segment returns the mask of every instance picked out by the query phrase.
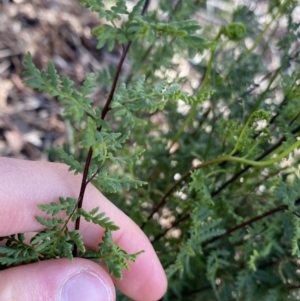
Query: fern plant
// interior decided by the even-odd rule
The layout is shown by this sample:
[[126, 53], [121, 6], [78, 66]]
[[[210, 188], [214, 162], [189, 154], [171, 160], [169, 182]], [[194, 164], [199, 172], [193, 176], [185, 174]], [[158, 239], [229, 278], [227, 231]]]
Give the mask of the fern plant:
[[[83, 4], [98, 14], [103, 23], [92, 30], [98, 41], [97, 47], [112, 50], [121, 46], [122, 52], [118, 66], [87, 75], [81, 87], [77, 87], [69, 78], [59, 76], [52, 61], [46, 70], [37, 70], [29, 53], [25, 59], [25, 82], [28, 86], [56, 97], [64, 107], [63, 115], [73, 127], [73, 148], [67, 146], [52, 151], [52, 156], [69, 165], [72, 172], [84, 174], [78, 199], [60, 198], [59, 202], [38, 207], [50, 216], [36, 218], [46, 228], [26, 244], [23, 233], [1, 238], [7, 245], [0, 248], [0, 264], [8, 266], [52, 258], [80, 256], [99, 262], [103, 260], [113, 275], [120, 280], [122, 268], [128, 268], [127, 261], [134, 261], [140, 253], [128, 254], [113, 242], [111, 232], [119, 227], [97, 208], [87, 212], [82, 207], [86, 186], [92, 183], [138, 224], [148, 236], [158, 253], [169, 280], [169, 288], [164, 300], [298, 300], [296, 290], [300, 284], [298, 268], [300, 230], [299, 225], [300, 184], [298, 167], [300, 142], [299, 57], [299, 24], [295, 18], [297, 0], [270, 1], [264, 6], [235, 6], [232, 12], [215, 9], [213, 16], [226, 21], [222, 26], [200, 26], [199, 13], [209, 2], [193, 0], [161, 1], [155, 9], [146, 11], [150, 1], [116, 1], [110, 8], [103, 0], [81, 0]], [[86, 250], [79, 232], [81, 218], [105, 228], [105, 234], [98, 250]], [[91, 96], [96, 86], [102, 87], [108, 94], [104, 107], [95, 107]], [[120, 77], [125, 58], [130, 60], [131, 73]], [[268, 56], [276, 51], [278, 62], [275, 67], [268, 65]], [[278, 37], [280, 22], [286, 20], [285, 34]], [[261, 9], [265, 9], [266, 19], [262, 21], [257, 17]], [[75, 230], [69, 230], [69, 222], [76, 222]], [[124, 296], [119, 295], [119, 300], [129, 300]], [[182, 65], [189, 69], [188, 73], [183, 71]], [[106, 91], [108, 82], [112, 88]]]

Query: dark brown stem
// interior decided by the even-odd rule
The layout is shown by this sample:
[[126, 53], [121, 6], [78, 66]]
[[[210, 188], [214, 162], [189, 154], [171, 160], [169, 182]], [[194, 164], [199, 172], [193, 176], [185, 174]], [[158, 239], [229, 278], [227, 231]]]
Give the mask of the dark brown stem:
[[[145, 52], [139, 60], [139, 63], [144, 62], [148, 57], [156, 43], [156, 41], [152, 43]], [[169, 17], [168, 23], [169, 23], [174, 15], [174, 13], [178, 8], [179, 7], [182, 0], [179, 0], [175, 6], [172, 13]], [[128, 85], [131, 81], [133, 77], [133, 74], [130, 74], [126, 80], [126, 85]], [[147, 79], [150, 72], [147, 72], [146, 75], [146, 79]], [[171, 45], [167, 44], [169, 45], [164, 45], [164, 47], [168, 47]], [[165, 49], [162, 49], [162, 53], [164, 50]], [[152, 67], [153, 69], [153, 66]]]
[[[219, 193], [226, 187], [237, 179], [251, 167], [250, 164], [235, 174], [232, 178], [227, 181], [218, 189], [211, 193], [212, 198], [213, 197], [215, 196]], [[177, 181], [173, 184], [173, 186], [169, 189], [159, 203], [155, 208], [157, 208], [159, 204], [161, 206], [159, 208], [165, 204], [167, 198], [176, 188], [181, 182], [187, 178], [191, 174], [189, 170], [189, 173], [187, 172]], [[280, 140], [269, 149], [265, 151], [262, 155], [255, 159], [255, 161], [259, 161], [275, 150], [277, 148], [287, 139], [284, 135]], [[155, 242], [157, 240], [166, 234], [169, 230], [175, 227], [181, 222], [186, 220], [190, 217], [189, 213], [172, 223], [171, 227], [167, 229], [162, 233], [157, 235], [154, 239]], [[300, 129], [300, 126], [299, 126], [292, 131], [293, 134], [297, 133]], [[153, 212], [152, 216], [155, 212], [154, 211], [153, 213], [154, 209], [151, 213]], [[193, 170], [195, 169], [194, 168], [190, 170]], [[163, 199], [163, 204], [162, 202]]]
[[[198, 168], [197, 167], [193, 167], [195, 168], [192, 168], [181, 176], [181, 178], [174, 183], [168, 190], [164, 195], [159, 202], [153, 209], [148, 218], [149, 221], [157, 211], [166, 203], [167, 199], [181, 183], [189, 177], [192, 171], [193, 171]], [[218, 190], [213, 192], [211, 195], [214, 196], [217, 194], [223, 189], [251, 167], [250, 165], [247, 166], [236, 174], [229, 180], [222, 185]], [[259, 161], [260, 160], [266, 156], [278, 147], [280, 146], [285, 139], [285, 137], [282, 137], [276, 144], [255, 160], [255, 161]], [[189, 214], [184, 217], [184, 219], [189, 218]], [[143, 228], [145, 224], [145, 222], [141, 227]]]
[[[237, 179], [251, 167], [250, 165], [249, 165], [242, 169], [238, 172], [231, 178], [227, 181], [222, 184], [218, 189], [211, 193], [212, 198], [213, 197], [220, 193], [220, 192]], [[267, 150], [254, 161], [258, 161], [262, 159], [271, 153], [278, 147], [286, 140], [286, 138], [284, 135], [280, 140], [269, 149]], [[297, 133], [300, 129], [300, 126], [298, 127], [292, 131], [293, 134]]]
[[[127, 55], [130, 47], [131, 46], [131, 42], [128, 42], [125, 47], [122, 53], [122, 55], [118, 64], [117, 69], [110, 92], [104, 107], [101, 115], [101, 119], [104, 120], [106, 116], [110, 109], [110, 105], [113, 99], [118, 80], [121, 72], [122, 66]], [[97, 130], [101, 130], [101, 128], [100, 128]]]
[[[224, 234], [220, 235], [217, 236], [203, 243], [202, 242], [202, 247], [204, 247], [209, 244], [222, 238], [228, 236], [232, 233], [236, 231], [244, 228], [256, 222], [274, 214], [283, 211], [288, 210], [288, 206], [286, 205], [281, 205], [263, 214], [257, 216], [245, 222], [235, 226], [227, 230]], [[299, 206], [300, 204], [300, 199], [299, 199], [295, 201], [295, 206]], [[154, 238], [156, 239], [153, 240], [156, 240], [163, 236], [161, 234]], [[300, 218], [299, 214], [295, 212], [293, 212], [294, 215]], [[185, 220], [184, 219], [183, 217], [180, 221], [181, 221]], [[171, 264], [169, 262], [168, 266]]]
[[[150, 214], [147, 219], [149, 220], [153, 217], [154, 213], [156, 213], [166, 202], [167, 198], [171, 195], [178, 185], [182, 183], [184, 180], [190, 176], [190, 172], [192, 171], [188, 171], [178, 180], [172, 185], [164, 195], [156, 206], [155, 206]], [[142, 227], [142, 229], [144, 225], [143, 223]]]
[[[101, 115], [101, 119], [104, 120], [107, 114], [110, 110], [110, 107], [117, 85], [122, 68], [125, 59], [127, 55], [131, 45], [132, 41], [129, 41], [123, 49], [122, 55], [118, 64], [117, 69], [112, 85], [110, 92], [103, 109]], [[83, 200], [86, 188], [91, 179], [88, 179], [88, 173], [91, 162], [93, 151], [92, 147], [90, 147], [85, 163], [82, 179], [80, 191], [78, 199], [77, 208], [82, 208]], [[146, 0], [141, 13], [142, 17], [146, 12], [148, 7], [151, 0]], [[75, 230], [80, 230], [80, 216], [76, 219], [75, 226]], [[77, 256], [77, 247], [74, 243], [73, 256]], [[101, 126], [96, 130], [101, 131]]]
[[[85, 191], [87, 184], [86, 180], [88, 176], [88, 172], [91, 161], [93, 150], [94, 149], [90, 148], [86, 159], [84, 170], [82, 178], [81, 186], [79, 195], [78, 200], [77, 206], [78, 208], [82, 208], [83, 199]], [[79, 230], [80, 226], [80, 219], [79, 216], [76, 220], [75, 229], [78, 230]], [[75, 250], [75, 247], [74, 248]]]
[[[157, 205], [152, 211], [148, 219], [149, 220], [154, 214], [156, 212], [165, 204], [167, 199], [178, 186], [185, 180], [190, 176], [191, 171], [195, 170], [196, 168], [194, 167], [187, 172], [177, 181], [171, 186]], [[236, 180], [252, 166], [248, 165], [235, 174], [234, 176], [220, 186], [218, 189], [211, 193], [211, 196], [214, 197], [230, 184]], [[287, 139], [284, 135], [279, 141], [261, 155], [255, 159], [255, 161], [259, 161], [271, 153], [277, 148]], [[182, 221], [188, 219], [190, 215], [188, 214], [179, 219]], [[300, 126], [298, 127], [292, 131], [293, 134], [297, 133], [300, 129]], [[177, 222], [174, 222], [170, 228], [165, 231], [167, 231], [172, 228], [176, 226], [177, 226]], [[161, 237], [161, 234], [157, 236]], [[143, 223], [142, 228], [144, 225]]]
[[[193, 168], [188, 171], [178, 180], [172, 185], [151, 212], [146, 220], [150, 220], [157, 211], [166, 203], [167, 199], [178, 186], [190, 176], [190, 172], [197, 168]], [[248, 165], [235, 174], [232, 178], [225, 182], [216, 190], [210, 195], [213, 197], [219, 193], [230, 184], [240, 177], [244, 173], [252, 166]], [[286, 140], [284, 135], [275, 145], [265, 152], [254, 161], [258, 161], [262, 159], [272, 152]], [[274, 123], [279, 114], [278, 112], [276, 115], [272, 116], [271, 121], [270, 119], [270, 124]], [[281, 108], [285, 105], [287, 101], [286, 96], [284, 100], [280, 105], [279, 108]], [[219, 164], [221, 166], [225, 166], [229, 161], [225, 161]], [[298, 114], [289, 124], [290, 127], [298, 116]], [[293, 134], [299, 131], [300, 127], [299, 127], [292, 131]], [[260, 133], [258, 133], [252, 138], [256, 139]], [[142, 230], [146, 223], [145, 221], [141, 226]], [[288, 58], [291, 60], [295, 58], [295, 55]], [[296, 56], [299, 54], [300, 50], [296, 52]], [[274, 71], [277, 72], [279, 71], [281, 67]], [[271, 72], [266, 75], [267, 78]], [[296, 80], [294, 83], [295, 84]]]
[[[210, 243], [227, 236], [234, 232], [238, 230], [246, 227], [252, 224], [253, 223], [263, 219], [264, 218], [274, 214], [278, 212], [284, 211], [288, 209], [288, 206], [286, 205], [281, 205], [269, 211], [255, 217], [245, 222], [235, 226], [227, 230], [224, 234], [217, 236], [206, 242], [202, 245], [204, 246]], [[295, 205], [299, 205], [300, 204], [300, 200], [296, 200]]]
[[103, 163], [92, 176], [88, 179], [87, 178], [86, 185], [92, 181], [99, 173], [103, 167]]
[[[236, 226], [228, 230], [222, 235], [215, 237], [209, 241], [204, 243], [203, 246], [207, 245], [207, 244], [217, 240], [230, 234], [251, 224], [266, 217], [274, 214], [278, 212], [283, 211], [288, 209], [288, 205], [281, 205], [269, 211], [246, 222]], [[188, 295], [195, 294], [200, 292], [204, 290], [211, 289], [211, 286], [206, 286], [199, 289], [194, 290], [187, 293], [185, 294]], [[291, 286], [286, 289], [290, 290], [294, 289], [298, 289], [300, 286]], [[262, 266], [259, 268], [266, 268], [266, 267], [274, 264], [274, 262], [272, 262]], [[300, 199], [297, 199], [295, 203], [296, 206], [300, 205]]]

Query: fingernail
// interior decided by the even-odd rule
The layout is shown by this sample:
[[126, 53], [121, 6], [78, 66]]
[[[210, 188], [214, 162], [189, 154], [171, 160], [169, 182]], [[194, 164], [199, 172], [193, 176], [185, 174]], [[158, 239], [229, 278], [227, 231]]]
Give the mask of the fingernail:
[[81, 300], [90, 301], [108, 301], [112, 300], [112, 293], [110, 288], [105, 281], [95, 274], [90, 272], [82, 272], [73, 276], [69, 279], [67, 281], [63, 287], [62, 292], [62, 296], [61, 301], [83, 301]]

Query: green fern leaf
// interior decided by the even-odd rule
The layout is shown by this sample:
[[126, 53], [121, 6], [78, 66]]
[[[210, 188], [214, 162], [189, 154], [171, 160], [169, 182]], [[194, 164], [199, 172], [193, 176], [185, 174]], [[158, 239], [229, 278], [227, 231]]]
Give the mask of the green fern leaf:
[[39, 204], [38, 207], [43, 211], [53, 216], [57, 215], [60, 211], [66, 211], [68, 216], [73, 212], [77, 203], [77, 200], [69, 197], [65, 198], [60, 197], [59, 200], [59, 204], [54, 202], [52, 202], [49, 204]]
[[86, 251], [84, 244], [82, 240], [82, 236], [80, 234], [78, 230], [73, 230], [75, 231], [69, 231], [68, 233], [70, 237], [70, 238], [76, 245], [79, 251], [83, 253]]
[[82, 173], [83, 171], [83, 166], [71, 155], [66, 152], [61, 148], [56, 149], [57, 153], [60, 157], [63, 163], [66, 163], [69, 167], [69, 171], [75, 170], [74, 174]]
[[83, 256], [92, 260], [96, 262], [99, 262], [103, 260], [105, 264], [108, 268], [111, 275], [113, 275], [116, 279], [121, 280], [122, 278], [122, 269], [129, 269], [128, 261], [132, 261], [134, 262], [137, 258], [143, 251], [132, 254], [127, 253], [114, 243], [112, 238], [111, 231], [107, 230], [103, 238], [103, 242], [99, 246], [99, 250], [97, 251], [92, 250], [88, 250]]
[[37, 216], [35, 217], [38, 222], [43, 225], [49, 227], [55, 227], [59, 225], [64, 224], [64, 219], [60, 218], [44, 218]]
[[54, 65], [52, 61], [49, 61], [48, 66], [49, 79], [51, 84], [54, 88], [59, 89], [60, 87], [60, 77], [58, 75]]
[[112, 6], [110, 9], [105, 12], [105, 16], [107, 20], [108, 21], [121, 20], [121, 16], [119, 15], [124, 15], [122, 14], [128, 15], [127, 7], [126, 5], [126, 1], [122, 0], [118, 0], [115, 6]]
[[102, 213], [95, 215], [96, 214], [98, 210], [94, 210], [100, 208], [98, 207], [93, 210], [89, 212], [85, 211], [84, 209], [80, 208], [77, 210], [77, 214], [75, 215], [74, 216], [73, 220], [77, 218], [77, 215], [83, 216], [85, 220], [89, 222], [91, 221], [92, 222], [99, 225], [105, 229], [107, 229], [111, 231], [115, 231], [119, 229], [119, 227], [114, 224], [108, 217], [104, 217], [105, 213]]

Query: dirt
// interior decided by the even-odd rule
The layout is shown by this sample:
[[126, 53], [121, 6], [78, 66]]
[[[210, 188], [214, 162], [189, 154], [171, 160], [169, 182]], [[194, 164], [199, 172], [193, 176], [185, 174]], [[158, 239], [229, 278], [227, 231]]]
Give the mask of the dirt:
[[[34, 91], [24, 85], [22, 81], [24, 68], [22, 62], [27, 51], [31, 52], [34, 62], [38, 68], [45, 68], [49, 60], [53, 61], [60, 75], [67, 75], [77, 84], [82, 83], [85, 75], [91, 72], [96, 72], [107, 66], [108, 62], [115, 64], [116, 57], [104, 50], [99, 51], [95, 49], [97, 41], [91, 34], [91, 28], [95, 27], [99, 22], [98, 16], [82, 7], [78, 2], [72, 0], [58, 1], [33, 0], [29, 1], [21, 0], [8, 1], [0, 0], [0, 156], [5, 156], [33, 160], [48, 160], [48, 149], [64, 143], [68, 138], [66, 126], [60, 115], [62, 109], [59, 103], [48, 95]], [[102, 97], [105, 91], [98, 90], [94, 96], [96, 103]]]

